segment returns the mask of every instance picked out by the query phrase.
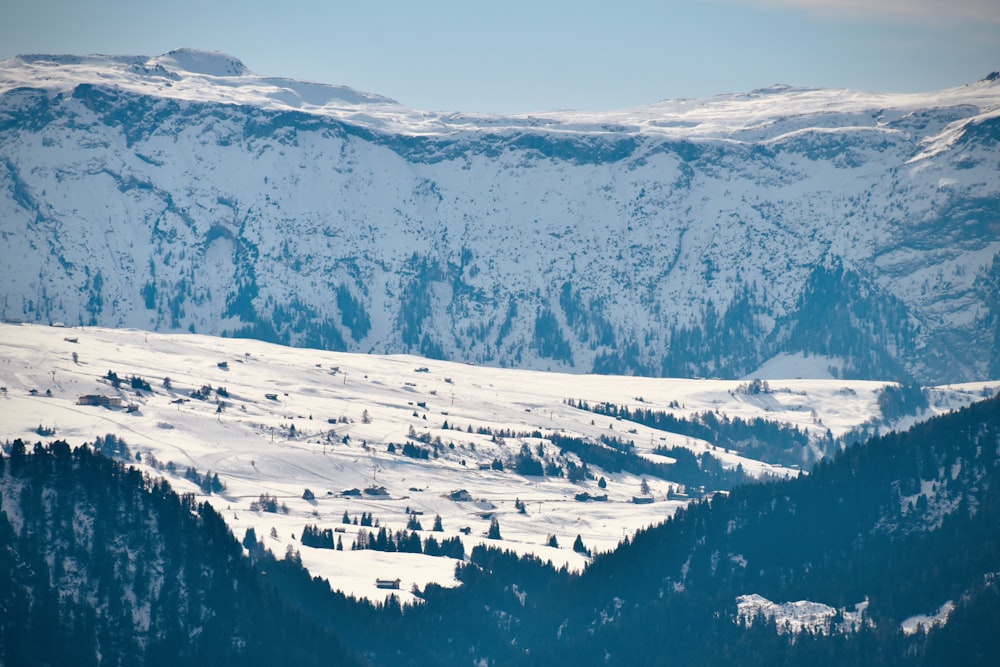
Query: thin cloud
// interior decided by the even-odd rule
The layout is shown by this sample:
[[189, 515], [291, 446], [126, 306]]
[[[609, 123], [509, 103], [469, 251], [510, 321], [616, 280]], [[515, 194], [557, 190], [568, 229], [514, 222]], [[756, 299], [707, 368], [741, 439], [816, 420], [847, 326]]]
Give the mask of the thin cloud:
[[925, 24], [950, 24], [972, 22], [983, 22], [1000, 25], [1000, 3], [995, 0], [726, 0], [732, 4], [747, 4], [760, 7], [798, 9], [820, 17], [867, 21], [874, 20], [889, 20]]

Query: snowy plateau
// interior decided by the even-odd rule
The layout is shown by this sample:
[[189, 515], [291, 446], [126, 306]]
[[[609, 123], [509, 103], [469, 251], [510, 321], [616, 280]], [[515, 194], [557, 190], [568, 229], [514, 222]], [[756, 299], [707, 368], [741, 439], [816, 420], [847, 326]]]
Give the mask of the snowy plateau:
[[[571, 548], [577, 535], [590, 552], [608, 552], [637, 530], [666, 520], [698, 494], [668, 474], [645, 474], [590, 466], [590, 476], [572, 481], [564, 474], [522, 474], [515, 463], [525, 446], [533, 458], [566, 468], [584, 458], [558, 445], [574, 437], [605, 451], [613, 438], [632, 444], [634, 460], [668, 465], [676, 460], [653, 451], [661, 446], [713, 458], [728, 472], [741, 467], [751, 480], [799, 475], [798, 466], [769, 464], [706, 440], [572, 407], [569, 399], [670, 412], [682, 418], [710, 412], [733, 419], [763, 419], [799, 429], [809, 437], [804, 450], [820, 447], [827, 438], [843, 439], [864, 423], [900, 429], [1000, 392], [999, 382], [928, 388], [928, 406], [920, 413], [887, 423], [878, 406], [885, 382], [843, 380], [772, 380], [766, 393], [746, 393], [746, 382], [586, 375], [483, 367], [403, 355], [380, 356], [285, 347], [261, 341], [125, 330], [0, 324], [0, 442], [62, 439], [74, 447], [113, 435], [128, 447], [127, 460], [154, 478], [164, 476], [176, 490], [210, 502], [239, 539], [250, 529], [279, 558], [292, 548], [312, 573], [328, 579], [333, 589], [378, 601], [390, 593], [411, 604], [413, 586], [456, 586], [454, 558], [422, 554], [350, 549], [362, 531], [415, 529], [422, 539], [461, 540], [467, 555], [478, 544], [490, 544], [576, 570], [586, 567], [589, 557]], [[329, 531], [345, 545], [343, 551], [304, 545], [302, 535], [307, 525]], [[0, 505], [17, 527], [17, 492], [0, 497]], [[400, 590], [379, 590], [375, 579], [400, 579]], [[80, 405], [83, 396], [105, 396], [107, 405]], [[370, 528], [352, 523], [366, 513], [380, 523]], [[501, 540], [487, 538], [492, 519], [498, 522]], [[201, 482], [216, 475], [220, 484], [212, 493]], [[441, 532], [431, 530], [440, 515]], [[261, 497], [273, 499], [272, 512]]]
[[797, 377], [916, 381], [926, 385], [1000, 378], [1000, 149], [1000, 84], [997, 77], [920, 95], [784, 87], [600, 113], [565, 111], [509, 116], [422, 111], [348, 88], [256, 75], [230, 55], [180, 49], [157, 57], [23, 55], [0, 62], [0, 270], [4, 274], [0, 319], [248, 337], [297, 346], [378, 354], [407, 354], [492, 366], [568, 372], [738, 379], [781, 366]]

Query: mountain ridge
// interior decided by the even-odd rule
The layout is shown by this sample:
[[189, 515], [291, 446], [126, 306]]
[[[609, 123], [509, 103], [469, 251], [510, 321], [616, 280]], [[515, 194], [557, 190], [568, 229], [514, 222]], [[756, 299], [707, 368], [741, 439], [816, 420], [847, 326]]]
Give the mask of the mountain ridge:
[[[920, 96], [795, 89], [669, 102], [614, 113], [554, 112], [514, 116], [426, 112], [348, 89], [242, 74], [222, 77], [181, 72], [162, 59], [85, 57], [73, 63], [10, 59], [0, 64], [0, 231], [9, 244], [0, 267], [12, 279], [0, 303], [0, 318], [249, 336], [305, 346], [371, 352], [406, 352], [500, 366], [655, 375], [745, 377], [779, 354], [834, 355], [833, 371], [846, 377], [965, 382], [1000, 375], [1000, 309], [990, 291], [1000, 272], [997, 194], [1000, 87], [987, 80]], [[841, 312], [845, 326], [833, 352], [809, 312]], [[807, 294], [822, 294], [834, 301], [808, 303]]]

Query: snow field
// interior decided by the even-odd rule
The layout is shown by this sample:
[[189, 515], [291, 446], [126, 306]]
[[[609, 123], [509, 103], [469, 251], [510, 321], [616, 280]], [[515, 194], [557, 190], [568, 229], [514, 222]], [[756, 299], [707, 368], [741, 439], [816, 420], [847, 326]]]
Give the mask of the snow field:
[[[685, 446], [697, 452], [708, 450], [728, 467], [743, 466], [750, 474], [795, 475], [799, 471], [761, 463], [696, 440], [568, 407], [569, 397], [665, 410], [675, 400], [682, 416], [712, 410], [734, 417], [762, 417], [807, 428], [818, 438], [829, 428], [837, 436], [877, 415], [877, 391], [885, 383], [830, 380], [770, 380], [771, 393], [751, 396], [735, 391], [741, 382], [574, 375], [482, 367], [403, 356], [375, 356], [283, 347], [252, 340], [120, 330], [1, 324], [0, 337], [0, 439], [33, 441], [60, 438], [77, 447], [110, 433], [124, 439], [147, 473], [166, 476], [178, 492], [191, 492], [212, 503], [240, 540], [249, 527], [274, 554], [296, 549], [311, 572], [326, 577], [334, 589], [377, 600], [388, 593], [375, 587], [375, 577], [401, 579], [400, 600], [411, 603], [413, 585], [456, 585], [453, 559], [411, 554], [350, 550], [361, 526], [341, 524], [345, 511], [354, 519], [368, 512], [390, 531], [401, 531], [415, 512], [425, 537], [460, 537], [467, 553], [480, 542], [534, 555], [559, 567], [584, 568], [588, 559], [570, 548], [578, 533], [591, 551], [611, 551], [625, 536], [668, 517], [685, 503], [666, 499], [669, 481], [647, 478], [655, 503], [632, 504], [643, 481], [635, 475], [591, 469], [595, 479], [573, 484], [561, 477], [528, 477], [489, 468], [495, 458], [507, 465], [525, 443], [535, 456], [539, 446], [548, 459], [560, 454], [544, 437], [555, 432], [593, 440], [605, 435], [634, 440], [637, 451], [649, 457], [654, 446]], [[971, 402], [997, 387], [986, 384], [937, 388], [934, 410], [940, 412]], [[344, 552], [304, 547], [299, 540], [306, 524], [338, 530]], [[218, 475], [226, 490], [209, 496], [183, 476], [187, 468]], [[78, 397], [91, 394], [115, 397], [136, 410], [77, 405]], [[437, 454], [421, 460], [401, 455], [407, 442], [431, 451], [438, 437]], [[274, 498], [288, 513], [250, 510], [263, 493]], [[495, 438], [474, 431], [488, 428], [544, 436]], [[153, 390], [136, 392], [128, 388], [132, 375], [146, 380]], [[502, 541], [488, 540], [485, 535], [493, 518], [500, 523]], [[575, 494], [608, 494], [608, 502], [577, 502]], [[104, 376], [113, 370], [123, 382], [115, 390]], [[208, 400], [191, 399], [191, 393], [210, 386]], [[436, 515], [442, 516], [443, 533], [430, 532]], [[452, 492], [466, 490], [470, 500], [452, 500]], [[385, 495], [365, 494], [368, 487], [385, 487]], [[560, 549], [546, 546], [548, 535], [556, 536]], [[50, 438], [38, 436], [38, 428], [55, 430]], [[597, 476], [606, 478], [607, 489], [598, 489]], [[523, 515], [514, 506], [518, 499], [526, 505]], [[305, 488], [313, 492], [314, 500], [303, 499]]]

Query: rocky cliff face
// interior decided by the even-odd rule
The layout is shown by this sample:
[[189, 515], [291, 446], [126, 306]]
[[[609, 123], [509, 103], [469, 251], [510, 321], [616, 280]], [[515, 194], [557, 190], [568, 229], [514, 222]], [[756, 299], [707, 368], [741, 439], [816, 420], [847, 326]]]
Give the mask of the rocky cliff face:
[[180, 51], [155, 58], [25, 56], [0, 63], [0, 268], [5, 278], [0, 314], [3, 318], [251, 336], [300, 345], [374, 352], [409, 352], [486, 364], [638, 374], [744, 376], [777, 354], [802, 352], [828, 357], [832, 372], [847, 376], [953, 381], [1000, 376], [1000, 83], [990, 80], [925, 95], [884, 95], [780, 87], [704, 100], [667, 102], [621, 112], [503, 117], [422, 112], [355, 90], [256, 76], [227, 55]]

